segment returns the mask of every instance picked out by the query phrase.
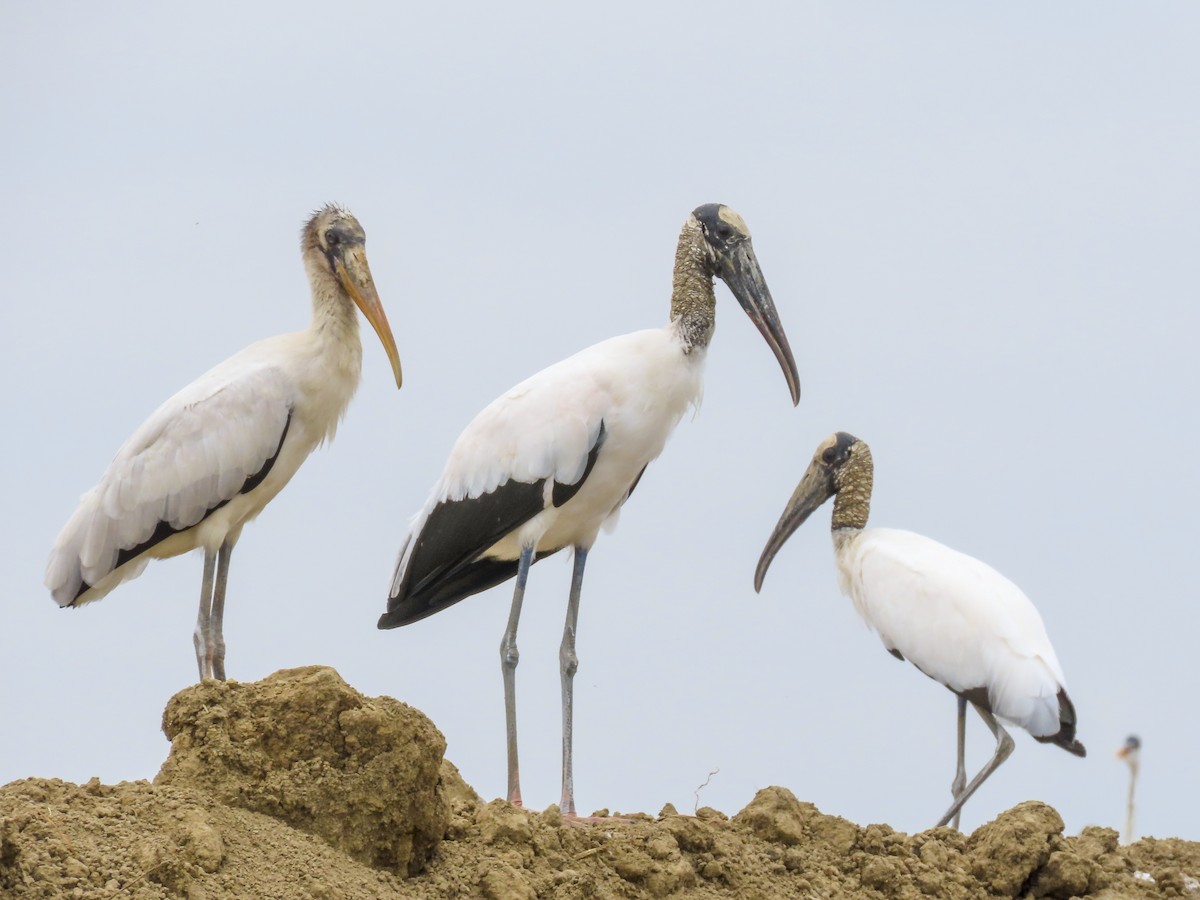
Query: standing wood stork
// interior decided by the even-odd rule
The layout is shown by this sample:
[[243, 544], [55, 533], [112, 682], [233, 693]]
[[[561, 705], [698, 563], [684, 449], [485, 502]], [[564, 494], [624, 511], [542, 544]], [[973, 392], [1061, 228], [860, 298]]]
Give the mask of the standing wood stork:
[[141, 573], [150, 559], [172, 557], [199, 547], [205, 551], [203, 578], [194, 643], [200, 678], [225, 679], [222, 623], [230, 556], [243, 528], [285, 486], [313, 449], [333, 436], [360, 379], [362, 349], [354, 306], [359, 307], [382, 341], [400, 387], [401, 370], [397, 349], [366, 259], [364, 230], [348, 211], [329, 204], [311, 217], [301, 234], [302, 256], [312, 289], [313, 321], [306, 330], [258, 341], [208, 372], [161, 405], [121, 447], [96, 486], [86, 494], [54, 543], [44, 581], [60, 607], [78, 607], [105, 596], [120, 583]]
[[573, 678], [578, 666], [575, 637], [585, 560], [602, 526], [611, 526], [649, 463], [658, 456], [683, 413], [699, 400], [704, 362], [715, 324], [714, 276], [723, 279], [769, 344], [785, 374], [794, 405], [799, 400], [799, 381], [792, 354], [741, 217], [723, 204], [699, 206], [684, 222], [676, 252], [669, 324], [665, 328], [640, 331], [606, 340], [537, 373], [492, 402], [467, 427], [456, 442], [440, 479], [413, 523], [399, 557], [380, 628], [388, 629], [415, 622], [516, 575], [512, 606], [500, 646], [506, 713], [508, 800], [521, 804], [515, 714], [516, 635], [529, 566], [534, 562], [567, 547], [574, 548], [574, 565], [560, 655], [563, 731], [562, 813], [575, 816], [572, 768]]
[[1141, 739], [1136, 735], [1129, 735], [1122, 746], [1116, 753], [1117, 758], [1125, 761], [1130, 770], [1130, 778], [1127, 797], [1127, 805], [1124, 835], [1125, 844], [1132, 843], [1134, 839], [1135, 795], [1136, 780], [1139, 772]]
[[[840, 587], [893, 656], [908, 661], [957, 695], [958, 723], [957, 769], [951, 790], [955, 800], [937, 825], [957, 824], [962, 805], [1013, 751], [1014, 743], [997, 718], [1024, 727], [1038, 742], [1053, 743], [1082, 758], [1087, 751], [1075, 737], [1077, 715], [1065, 688], [1063, 672], [1036, 608], [1017, 586], [983, 562], [911, 531], [866, 527], [872, 491], [873, 460], [867, 443], [840, 431], [822, 442], [765, 546], [755, 573], [755, 589], [759, 591], [770, 563], [790, 535], [829, 497], [836, 495], [832, 516], [832, 535]], [[994, 756], [967, 785], [964, 761], [966, 703], [970, 702], [997, 740]]]

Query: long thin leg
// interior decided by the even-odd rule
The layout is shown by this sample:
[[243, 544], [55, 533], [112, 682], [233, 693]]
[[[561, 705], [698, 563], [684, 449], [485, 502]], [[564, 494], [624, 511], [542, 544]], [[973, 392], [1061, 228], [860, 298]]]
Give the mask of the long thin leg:
[[573, 678], [579, 666], [575, 646], [581, 587], [588, 550], [577, 546], [574, 550], [574, 565], [566, 619], [560, 651], [560, 673], [562, 693], [562, 746], [563, 752], [562, 791], [560, 809], [563, 815], [572, 816], [576, 815], [573, 792], [572, 738], [573, 710]]
[[225, 642], [223, 636], [223, 614], [231, 553], [234, 545], [233, 541], [227, 540], [221, 546], [218, 555], [210, 625], [210, 635], [209, 648], [211, 655], [213, 677], [222, 681], [226, 680], [224, 663], [225, 657]]
[[1131, 768], [1131, 772], [1127, 798], [1127, 811], [1124, 834], [1124, 842], [1127, 844], [1134, 842], [1134, 823], [1135, 807], [1134, 802], [1136, 781], [1138, 773], [1138, 768], [1136, 762]]
[[[966, 784], [965, 757], [965, 740], [967, 699], [957, 695], [957, 765], [956, 774], [952, 784], [952, 796], [956, 801], [962, 793]], [[955, 830], [959, 829], [961, 809], [954, 816], [952, 826]]]
[[1007, 731], [999, 724], [991, 713], [976, 704], [972, 703], [976, 711], [987, 725], [997, 740], [995, 754], [956, 798], [949, 809], [938, 822], [938, 826], [945, 825], [959, 812], [962, 806], [973, 794], [986, 779], [1013, 751], [1014, 743]]
[[507, 754], [508, 800], [516, 806], [522, 806], [519, 782], [519, 771], [517, 741], [515, 688], [515, 671], [519, 661], [519, 653], [516, 641], [516, 634], [529, 570], [534, 552], [532, 547], [523, 547], [519, 561], [513, 598], [507, 625], [500, 646], [505, 699]]
[[211, 677], [208, 643], [216, 554], [206, 549], [205, 554], [201, 593], [198, 617], [193, 639], [200, 680]]

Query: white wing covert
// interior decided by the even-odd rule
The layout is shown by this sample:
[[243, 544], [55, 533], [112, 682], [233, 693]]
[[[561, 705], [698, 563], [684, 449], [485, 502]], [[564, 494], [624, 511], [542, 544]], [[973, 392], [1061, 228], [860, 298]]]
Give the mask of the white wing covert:
[[478, 497], [511, 480], [531, 484], [547, 478], [562, 484], [575, 484], [581, 477], [600, 428], [603, 411], [610, 406], [607, 395], [586, 370], [575, 372], [566, 380], [559, 371], [577, 360], [574, 356], [531, 377], [492, 402], [473, 419], [455, 443], [431, 501], [436, 502]]
[[147, 560], [137, 556], [164, 538], [193, 526], [246, 488], [281, 448], [293, 401], [275, 365], [247, 363], [243, 354], [209, 372], [161, 405], [119, 450], [97, 485], [82, 497], [80, 505], [55, 542], [46, 572], [46, 583], [60, 607], [74, 604], [80, 596], [124, 565], [124, 576], [112, 581], [87, 601], [100, 598], [119, 582], [140, 572]]

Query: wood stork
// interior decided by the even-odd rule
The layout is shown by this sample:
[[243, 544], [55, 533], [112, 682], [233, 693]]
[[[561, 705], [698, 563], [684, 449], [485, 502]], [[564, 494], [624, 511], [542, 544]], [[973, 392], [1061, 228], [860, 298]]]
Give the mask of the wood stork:
[[[962, 805], [1012, 752], [1014, 743], [997, 718], [1024, 727], [1038, 742], [1053, 743], [1082, 758], [1087, 751], [1075, 738], [1076, 713], [1065, 687], [1063, 672], [1036, 608], [1017, 586], [983, 562], [911, 531], [866, 527], [872, 491], [873, 460], [867, 443], [840, 431], [822, 442], [765, 546], [755, 573], [755, 590], [760, 590], [770, 563], [790, 535], [829, 497], [836, 495], [832, 516], [832, 534], [840, 586], [867, 624], [878, 633], [886, 649], [899, 660], [907, 660], [957, 695], [958, 716], [957, 772], [951, 789], [955, 800], [938, 824], [957, 823]], [[994, 756], [967, 785], [964, 761], [966, 703], [970, 702], [997, 740]]]
[[573, 678], [578, 666], [575, 639], [584, 564], [602, 526], [611, 526], [649, 463], [658, 456], [683, 413], [699, 400], [704, 362], [715, 324], [714, 275], [726, 283], [774, 352], [786, 378], [794, 405], [799, 399], [799, 381], [792, 354], [741, 217], [725, 205], [709, 204], [698, 207], [685, 221], [676, 250], [669, 325], [664, 328], [640, 331], [606, 340], [537, 373], [492, 402], [465, 429], [401, 549], [380, 628], [388, 629], [415, 622], [516, 575], [511, 611], [500, 647], [506, 711], [508, 800], [521, 804], [515, 712], [516, 633], [530, 564], [567, 547], [574, 548], [574, 565], [560, 655], [563, 729], [562, 813], [574, 816], [572, 749]]
[[1141, 741], [1137, 735], [1129, 735], [1122, 746], [1116, 753], [1117, 758], [1123, 760], [1130, 768], [1130, 778], [1127, 797], [1127, 805], [1124, 835], [1124, 843], [1132, 843], [1134, 839], [1135, 793], [1135, 787], [1139, 770]]
[[231, 553], [243, 527], [285, 486], [313, 449], [333, 436], [360, 379], [362, 353], [355, 304], [378, 334], [392, 365], [397, 387], [402, 383], [398, 351], [367, 262], [364, 230], [348, 211], [329, 204], [313, 215], [301, 232], [302, 256], [312, 290], [313, 321], [306, 330], [258, 341], [208, 372], [161, 405], [121, 447], [96, 486], [86, 494], [53, 545], [44, 581], [60, 607], [79, 607], [105, 596], [120, 583], [141, 573], [150, 559], [172, 557], [199, 547], [205, 550], [203, 580], [194, 643], [200, 678], [224, 678], [223, 608]]

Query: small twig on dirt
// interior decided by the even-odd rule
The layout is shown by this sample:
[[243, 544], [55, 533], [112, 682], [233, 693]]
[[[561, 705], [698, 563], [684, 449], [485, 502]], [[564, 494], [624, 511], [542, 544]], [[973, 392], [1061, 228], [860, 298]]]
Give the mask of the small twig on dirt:
[[700, 791], [707, 787], [714, 775], [719, 773], [719, 767], [709, 772], [705, 782], [697, 787], [694, 792], [696, 802], [695, 803], [693, 812], [694, 816], [698, 811]]
[[573, 858], [576, 860], [581, 860], [599, 853], [605, 849], [602, 845], [582, 852], [578, 854]]
[[150, 874], [166, 865], [171, 860], [163, 860], [148, 869], [118, 889], [109, 896], [109, 900], [115, 898], [124, 893], [140, 882], [147, 878]]
[[38, 808], [37, 811], [46, 822], [56, 835], [67, 847], [70, 852], [74, 855], [76, 850], [71, 841], [61, 829], [55, 821], [47, 808]]

